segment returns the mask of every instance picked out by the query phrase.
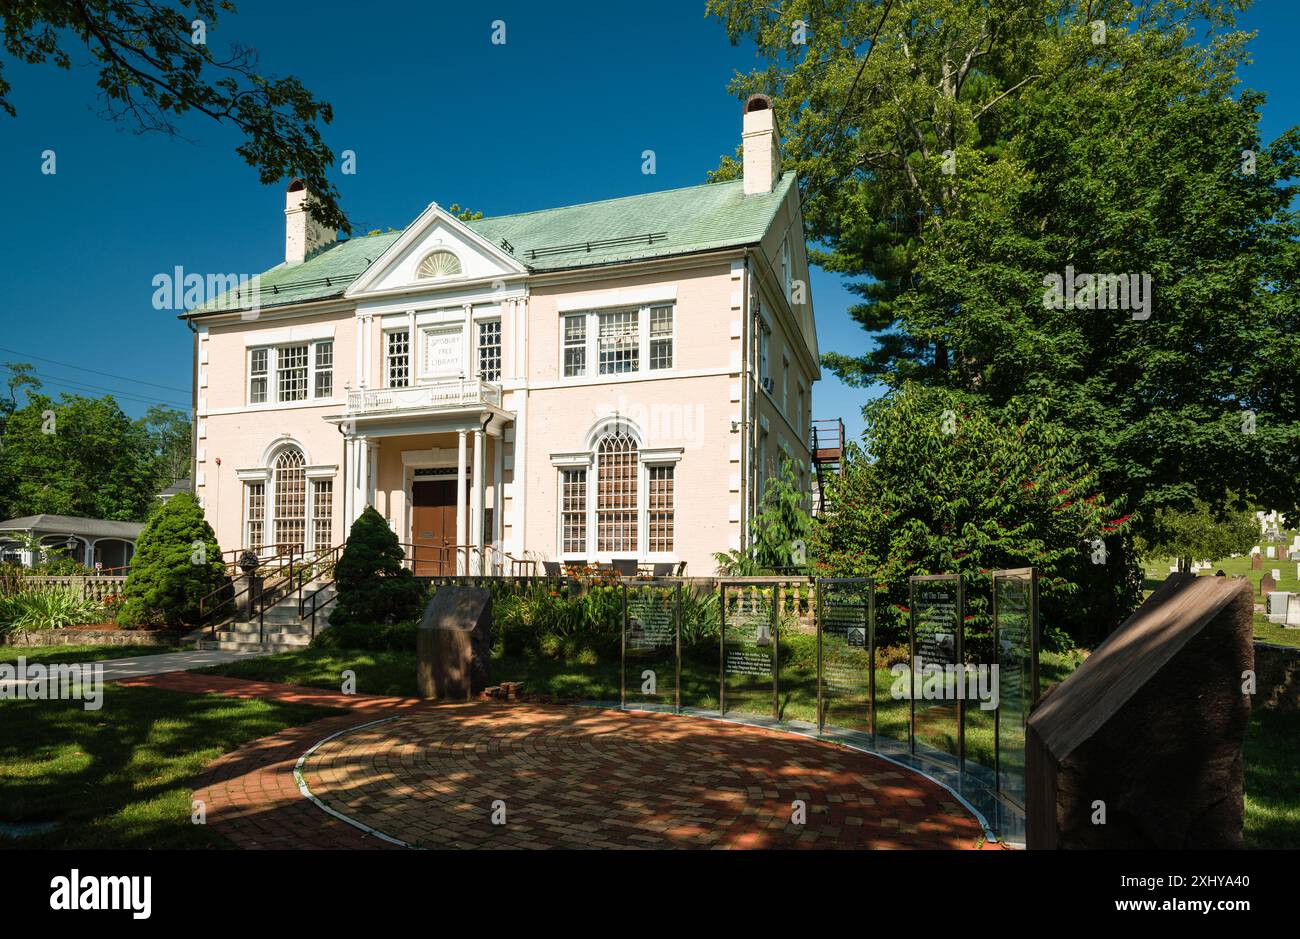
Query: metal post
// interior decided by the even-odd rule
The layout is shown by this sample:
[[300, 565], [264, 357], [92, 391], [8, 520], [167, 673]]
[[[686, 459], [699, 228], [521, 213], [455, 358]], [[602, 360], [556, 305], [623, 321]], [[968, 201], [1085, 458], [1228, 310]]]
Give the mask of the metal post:
[[780, 720], [779, 695], [780, 647], [779, 632], [781, 585], [772, 585], [772, 607], [770, 616], [773, 648], [772, 670], [773, 690], [773, 699], [772, 703], [774, 720]]
[[727, 613], [726, 608], [726, 583], [720, 581], [719, 586], [720, 605], [719, 656], [719, 711], [721, 716], [725, 716], [726, 711], [725, 690], [725, 634]]
[[959, 577], [957, 581], [956, 610], [956, 656], [959, 669], [958, 673], [961, 686], [957, 701], [958, 713], [958, 765], [959, 779], [963, 779], [965, 770], [965, 752], [966, 682], [964, 642], [965, 627], [964, 622], [964, 581]]
[[[993, 627], [992, 636], [993, 663], [996, 667], [996, 681], [1000, 682], [1001, 664], [1000, 625], [998, 607], [998, 574], [994, 572], [991, 579], [992, 589], [991, 611]], [[1001, 698], [1000, 689], [997, 689], [999, 705], [994, 710], [994, 748], [993, 753], [994, 787], [995, 793], [1002, 794], [1002, 782], [1000, 770], [1001, 732]]]
[[914, 755], [916, 751], [915, 712], [916, 684], [915, 657], [916, 598], [915, 593], [915, 581], [909, 581], [909, 658], [908, 665], [910, 676], [908, 741], [909, 751]]
[[868, 600], [868, 627], [867, 644], [869, 661], [868, 668], [869, 718], [869, 729], [872, 739], [872, 747], [876, 748], [876, 711], [875, 707], [876, 695], [876, 670], [875, 665], [876, 639], [874, 593], [874, 581], [869, 579], [866, 581]]
[[817, 684], [816, 715], [817, 731], [820, 736], [824, 730], [823, 683], [823, 597], [822, 580], [814, 581], [816, 590], [815, 609], [816, 653], [816, 680]]
[[674, 615], [676, 631], [675, 642], [676, 669], [675, 682], [675, 703], [674, 710], [676, 714], [681, 714], [681, 674], [682, 670], [681, 647], [681, 627], [682, 623], [681, 608], [681, 599], [682, 585], [679, 580], [674, 589]]
[[628, 627], [628, 607], [627, 596], [628, 588], [625, 583], [621, 588], [622, 602], [622, 619], [620, 637], [620, 699], [619, 703], [620, 709], [625, 709], [626, 705], [625, 696], [626, 654], [626, 639]]

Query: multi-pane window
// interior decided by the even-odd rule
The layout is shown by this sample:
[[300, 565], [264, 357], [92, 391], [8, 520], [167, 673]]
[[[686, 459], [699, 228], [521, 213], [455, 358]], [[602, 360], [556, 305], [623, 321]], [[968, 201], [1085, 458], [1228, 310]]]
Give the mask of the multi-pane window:
[[499, 381], [501, 372], [501, 322], [497, 320], [479, 322], [478, 327], [478, 371], [481, 379], [487, 381]]
[[638, 548], [638, 481], [639, 465], [637, 444], [628, 434], [609, 434], [600, 441], [597, 457], [598, 487], [596, 508], [597, 552], [636, 552]]
[[673, 306], [655, 306], [650, 309], [650, 335], [649, 365], [650, 369], [665, 369], [673, 367]]
[[759, 360], [759, 374], [761, 382], [765, 388], [770, 384], [769, 361], [770, 330], [764, 325], [760, 325]]
[[313, 342], [284, 346], [269, 346], [250, 349], [248, 363], [249, 373], [248, 400], [250, 404], [266, 404], [276, 402], [296, 402], [311, 399], [321, 400], [332, 398], [335, 389], [333, 340], [319, 340]]
[[333, 341], [315, 343], [315, 398], [328, 398], [333, 396]]
[[410, 332], [405, 330], [386, 333], [386, 368], [389, 388], [407, 387], [410, 383]]
[[263, 403], [267, 402], [268, 380], [268, 350], [264, 348], [250, 350], [250, 376], [249, 399], [250, 403]]
[[781, 405], [782, 413], [789, 416], [789, 384], [788, 386], [790, 366], [788, 358], [783, 355], [782, 362]]
[[561, 471], [561, 507], [562, 551], [566, 553], [584, 553], [586, 549], [587, 525], [587, 469], [566, 469]]
[[783, 287], [787, 300], [792, 299], [792, 276], [790, 252], [790, 247], [788, 239], [783, 240], [781, 248], [782, 252], [781, 262]]
[[332, 531], [332, 508], [333, 480], [313, 480], [312, 505], [314, 550], [318, 555], [331, 549]]
[[246, 484], [245, 492], [246, 500], [245, 510], [246, 524], [246, 547], [256, 552], [262, 547], [264, 541], [265, 507], [266, 486], [264, 482], [255, 482]]
[[274, 486], [274, 534], [278, 547], [292, 546], [299, 554], [305, 549], [306, 521], [306, 479], [303, 453], [295, 447], [281, 451], [273, 466]]
[[306, 400], [308, 391], [308, 345], [303, 345], [277, 348], [277, 359], [278, 400], [282, 402]]
[[563, 320], [564, 336], [564, 377], [584, 376], [586, 372], [587, 314], [567, 315]]
[[599, 374], [621, 374], [639, 370], [640, 345], [639, 340], [639, 315], [637, 311], [619, 311], [599, 314], [598, 350], [599, 354]]
[[674, 465], [649, 466], [648, 510], [648, 548], [650, 552], [673, 552], [674, 502]]

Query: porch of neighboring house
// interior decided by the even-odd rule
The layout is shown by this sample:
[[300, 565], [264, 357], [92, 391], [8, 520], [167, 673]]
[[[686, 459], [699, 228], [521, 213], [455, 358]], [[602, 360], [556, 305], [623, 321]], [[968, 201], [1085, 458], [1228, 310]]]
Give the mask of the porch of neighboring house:
[[0, 561], [31, 568], [61, 556], [104, 574], [125, 574], [130, 565], [143, 524], [46, 514], [0, 521]]

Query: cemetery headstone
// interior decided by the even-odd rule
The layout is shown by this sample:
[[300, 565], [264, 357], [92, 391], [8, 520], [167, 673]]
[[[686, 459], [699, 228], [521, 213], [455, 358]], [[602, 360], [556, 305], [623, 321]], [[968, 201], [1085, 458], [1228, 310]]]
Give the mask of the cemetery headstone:
[[488, 686], [491, 647], [492, 609], [491, 592], [485, 588], [444, 586], [437, 589], [425, 610], [417, 631], [417, 685], [420, 697], [447, 700], [468, 700]]
[[1287, 599], [1287, 609], [1285, 621], [1285, 626], [1289, 628], [1300, 628], [1300, 593], [1289, 593]]
[[1171, 576], [1064, 681], [1045, 696], [1029, 718], [1026, 737], [1027, 844], [1029, 848], [1199, 849], [1241, 848], [1243, 807], [1242, 746], [1250, 715], [1251, 697], [1242, 690], [1242, 673], [1254, 667], [1252, 595], [1244, 578]]
[[1252, 553], [1251, 566], [1253, 570], [1258, 570], [1262, 569], [1262, 559], [1260, 553]]
[[1266, 615], [1269, 622], [1276, 624], [1283, 624], [1287, 621], [1289, 599], [1292, 595], [1288, 592], [1280, 592], [1276, 591], [1267, 594], [1266, 605]]
[[1275, 582], [1280, 581], [1281, 577], [1280, 569], [1275, 568], [1271, 570], [1271, 576]]
[[1260, 585], [1260, 592], [1261, 596], [1265, 596], [1269, 593], [1276, 590], [1277, 583], [1271, 575], [1266, 575], [1261, 578]]
[[1268, 558], [1273, 559], [1276, 555], [1276, 550], [1273, 545], [1269, 545], [1266, 550], [1266, 554]]

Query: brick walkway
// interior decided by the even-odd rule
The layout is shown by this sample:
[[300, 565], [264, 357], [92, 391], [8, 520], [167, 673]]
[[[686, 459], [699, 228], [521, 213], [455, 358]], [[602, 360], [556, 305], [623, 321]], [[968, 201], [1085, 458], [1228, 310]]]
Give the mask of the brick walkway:
[[[205, 802], [208, 823], [238, 846], [253, 848], [388, 848], [394, 846], [333, 817], [301, 795], [293, 777], [294, 764], [312, 745], [339, 731], [386, 717], [393, 720], [347, 732], [320, 745], [302, 767], [310, 792], [330, 808], [376, 830], [415, 846], [457, 848], [977, 848], [983, 838], [979, 824], [938, 785], [875, 757], [797, 736], [734, 724], [660, 714], [493, 702], [442, 706], [410, 699], [339, 695], [328, 691], [192, 674], [176, 674], [129, 680], [129, 684], [347, 707], [352, 713], [293, 728], [246, 745], [209, 765], [194, 796]], [[792, 804], [799, 799], [807, 805], [806, 824], [791, 824]], [[505, 824], [493, 824], [494, 805], [505, 810]]]

